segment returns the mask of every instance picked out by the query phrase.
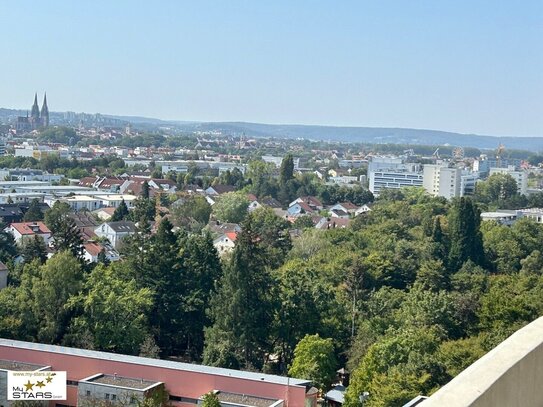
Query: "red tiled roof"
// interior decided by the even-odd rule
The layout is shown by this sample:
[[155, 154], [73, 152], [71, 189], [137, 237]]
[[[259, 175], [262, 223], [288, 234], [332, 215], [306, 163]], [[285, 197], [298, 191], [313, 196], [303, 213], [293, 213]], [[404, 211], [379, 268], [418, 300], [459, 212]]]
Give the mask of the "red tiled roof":
[[349, 209], [353, 210], [358, 209], [358, 206], [350, 202], [343, 202], [339, 204], [344, 207], [344, 208], [349, 210]]
[[97, 236], [93, 229], [90, 227], [85, 227], [80, 229], [81, 236], [84, 241], [88, 241], [97, 238]]
[[[16, 230], [22, 235], [46, 234], [50, 234], [51, 232], [43, 222], [24, 222], [20, 223], [13, 223], [9, 225]], [[36, 232], [33, 231], [32, 226], [38, 226], [38, 231]]]
[[233, 242], [235, 242], [237, 238], [237, 233], [235, 232], [228, 232], [224, 234]]
[[116, 209], [115, 207], [105, 207], [100, 209], [97, 211], [102, 211], [110, 215], [113, 215]]
[[309, 206], [306, 202], [299, 202], [298, 204], [306, 213], [310, 213], [314, 212], [314, 209]]
[[213, 189], [220, 195], [222, 195], [222, 194], [235, 191], [235, 187], [230, 185], [223, 185], [219, 184], [211, 187]]
[[96, 177], [85, 177], [81, 179], [80, 180], [78, 185], [81, 186], [90, 187], [88, 186], [93, 186], [93, 185], [96, 181]]
[[103, 249], [103, 248], [100, 244], [93, 242], [88, 242], [83, 245], [85, 250], [92, 256], [98, 256], [99, 254]]
[[108, 188], [114, 185], [119, 185], [123, 184], [125, 180], [116, 178], [106, 178], [99, 184], [99, 188]]

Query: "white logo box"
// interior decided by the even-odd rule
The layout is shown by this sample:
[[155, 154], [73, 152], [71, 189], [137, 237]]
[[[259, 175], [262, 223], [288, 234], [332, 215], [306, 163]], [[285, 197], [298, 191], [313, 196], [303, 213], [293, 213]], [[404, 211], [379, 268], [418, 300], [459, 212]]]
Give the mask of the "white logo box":
[[7, 371], [7, 399], [11, 401], [24, 400], [66, 400], [67, 375], [65, 371]]

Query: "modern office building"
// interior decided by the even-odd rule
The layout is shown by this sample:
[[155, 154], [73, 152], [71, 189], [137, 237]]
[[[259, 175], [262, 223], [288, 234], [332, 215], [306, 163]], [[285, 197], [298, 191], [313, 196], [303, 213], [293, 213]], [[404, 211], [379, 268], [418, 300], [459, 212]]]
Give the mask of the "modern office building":
[[[12, 365], [30, 366], [29, 370], [44, 368], [54, 371], [67, 371], [67, 400], [52, 402], [48, 405], [57, 407], [83, 405], [77, 401], [88, 397], [102, 400], [113, 405], [122, 405], [122, 399], [140, 399], [163, 387], [169, 395], [170, 402], [176, 406], [196, 407], [204, 394], [214, 391], [222, 393], [219, 398], [224, 405], [235, 407], [260, 407], [264, 405], [278, 407], [316, 407], [316, 399], [317, 393], [308, 380], [251, 372], [242, 371], [169, 361], [50, 345], [3, 339], [0, 339], [0, 369], [8, 369]], [[4, 400], [0, 400], [0, 405], [6, 405]]]
[[399, 189], [405, 187], [423, 187], [423, 176], [421, 173], [409, 172], [378, 171], [371, 171], [369, 174], [369, 189], [375, 196], [379, 196], [380, 192], [384, 189]]

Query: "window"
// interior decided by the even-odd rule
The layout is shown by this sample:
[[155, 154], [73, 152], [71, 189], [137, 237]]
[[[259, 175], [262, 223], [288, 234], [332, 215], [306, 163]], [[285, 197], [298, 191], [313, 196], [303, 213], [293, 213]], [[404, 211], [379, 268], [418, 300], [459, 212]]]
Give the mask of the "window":
[[171, 395], [169, 396], [169, 400], [174, 401], [190, 404], [198, 404], [198, 399], [184, 397]]
[[91, 391], [87, 390], [86, 392], [86, 396], [89, 397], [91, 396]]
[[105, 394], [105, 399], [108, 400], [109, 400], [110, 396], [110, 394], [108, 393]]
[[112, 400], [116, 400], [116, 396], [114, 393], [111, 398]]

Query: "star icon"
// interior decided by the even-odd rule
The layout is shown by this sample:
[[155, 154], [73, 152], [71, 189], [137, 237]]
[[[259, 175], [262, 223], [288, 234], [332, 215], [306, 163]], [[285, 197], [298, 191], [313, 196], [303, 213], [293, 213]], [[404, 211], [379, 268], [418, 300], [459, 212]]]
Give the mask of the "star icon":
[[43, 381], [37, 381], [36, 386], [40, 388], [44, 387], [45, 385]]
[[46, 376], [46, 381], [47, 383], [51, 383], [52, 379], [51, 375], [50, 377], [49, 375], [47, 378]]
[[33, 390], [33, 386], [35, 385], [28, 380], [28, 381], [25, 385], [24, 383], [25, 389], [25, 391], [32, 390]]

